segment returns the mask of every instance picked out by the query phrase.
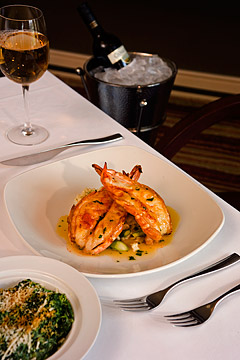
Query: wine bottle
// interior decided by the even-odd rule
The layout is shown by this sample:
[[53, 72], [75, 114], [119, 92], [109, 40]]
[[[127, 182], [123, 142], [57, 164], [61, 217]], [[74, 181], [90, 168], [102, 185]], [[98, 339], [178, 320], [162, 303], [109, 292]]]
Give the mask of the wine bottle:
[[110, 33], [105, 32], [101, 25], [98, 22], [87, 2], [83, 2], [78, 8], [79, 13], [81, 16], [84, 22], [90, 31], [92, 35], [93, 39], [93, 53], [94, 57], [98, 59], [98, 63], [104, 67], [112, 67], [118, 69], [120, 69], [128, 65], [131, 61], [130, 57], [121, 41], [114, 35]]

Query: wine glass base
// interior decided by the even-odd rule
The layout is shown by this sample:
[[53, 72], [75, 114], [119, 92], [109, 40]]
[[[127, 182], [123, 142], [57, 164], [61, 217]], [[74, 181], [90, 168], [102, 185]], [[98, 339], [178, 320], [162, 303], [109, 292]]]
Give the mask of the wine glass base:
[[44, 128], [40, 126], [32, 125], [32, 132], [29, 134], [25, 134], [27, 133], [23, 131], [23, 126], [14, 127], [8, 131], [7, 136], [10, 141], [16, 144], [23, 145], [35, 145], [41, 143], [47, 139], [49, 135], [48, 131]]

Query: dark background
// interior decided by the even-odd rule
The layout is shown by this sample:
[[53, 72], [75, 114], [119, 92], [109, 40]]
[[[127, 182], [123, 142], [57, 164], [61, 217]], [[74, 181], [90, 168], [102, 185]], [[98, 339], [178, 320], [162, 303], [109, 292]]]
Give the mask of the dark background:
[[[240, 76], [240, 6], [230, 6], [232, 2], [223, 2], [224, 6], [209, 6], [201, 2], [199, 6], [184, 6], [183, 2], [171, 3], [171, 6], [165, 7], [164, 2], [153, 0], [139, 1], [123, 0], [119, 1], [109, 0], [88, 0], [90, 5], [99, 21], [106, 31], [111, 32], [119, 37], [128, 51], [155, 53], [173, 60], [177, 65], [179, 69], [191, 70], [226, 75]], [[45, 16], [51, 48], [85, 54], [91, 54], [92, 39], [77, 11], [77, 7], [81, 1], [69, 0], [64, 2], [47, 0], [18, 1], [0, 1], [1, 6], [14, 3], [29, 4], [41, 8]]]

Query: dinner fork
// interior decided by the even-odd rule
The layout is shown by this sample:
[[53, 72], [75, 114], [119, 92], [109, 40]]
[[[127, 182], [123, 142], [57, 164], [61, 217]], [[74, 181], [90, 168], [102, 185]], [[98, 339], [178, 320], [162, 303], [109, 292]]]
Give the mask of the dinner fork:
[[240, 260], [240, 256], [238, 254], [234, 253], [226, 257], [207, 267], [200, 271], [186, 277], [177, 281], [166, 288], [158, 291], [154, 293], [140, 297], [130, 299], [122, 300], [113, 300], [113, 304], [125, 311], [146, 311], [151, 310], [159, 306], [166, 295], [171, 289], [179, 284], [184, 282], [190, 279], [203, 275], [219, 270], [228, 266]]
[[238, 284], [238, 285], [229, 290], [214, 300], [208, 303], [198, 307], [186, 312], [178, 313], [180, 314], [165, 315], [164, 318], [166, 318], [172, 325], [180, 327], [187, 327], [199, 325], [203, 323], [207, 320], [208, 320], [211, 315], [219, 302], [231, 294], [240, 290], [240, 284]]

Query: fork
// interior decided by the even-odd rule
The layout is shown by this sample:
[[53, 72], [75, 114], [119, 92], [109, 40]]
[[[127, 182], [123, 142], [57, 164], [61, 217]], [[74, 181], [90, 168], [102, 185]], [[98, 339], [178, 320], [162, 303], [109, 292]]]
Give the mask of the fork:
[[228, 266], [240, 260], [240, 256], [238, 254], [234, 253], [230, 255], [207, 267], [200, 271], [186, 277], [177, 281], [166, 288], [158, 291], [154, 293], [140, 297], [124, 300], [113, 300], [113, 304], [125, 311], [147, 311], [155, 308], [160, 305], [167, 293], [174, 287], [181, 283], [193, 278], [206, 274], [219, 270]]
[[240, 284], [238, 284], [238, 285], [229, 290], [214, 300], [208, 303], [191, 310], [177, 314], [167, 315], [164, 316], [172, 325], [180, 327], [189, 327], [199, 325], [203, 323], [210, 318], [210, 317], [218, 303], [232, 293], [236, 292], [240, 290]]

